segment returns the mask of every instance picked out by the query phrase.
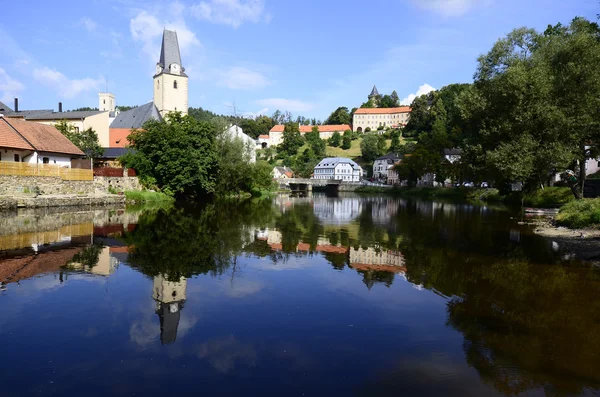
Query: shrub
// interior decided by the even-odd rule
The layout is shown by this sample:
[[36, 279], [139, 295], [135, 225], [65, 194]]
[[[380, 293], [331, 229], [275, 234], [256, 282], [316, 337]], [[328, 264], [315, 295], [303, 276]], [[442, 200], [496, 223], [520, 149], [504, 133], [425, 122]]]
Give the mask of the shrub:
[[590, 199], [575, 200], [562, 207], [556, 218], [557, 224], [572, 228], [579, 228], [592, 226], [596, 227], [600, 226], [600, 198]]

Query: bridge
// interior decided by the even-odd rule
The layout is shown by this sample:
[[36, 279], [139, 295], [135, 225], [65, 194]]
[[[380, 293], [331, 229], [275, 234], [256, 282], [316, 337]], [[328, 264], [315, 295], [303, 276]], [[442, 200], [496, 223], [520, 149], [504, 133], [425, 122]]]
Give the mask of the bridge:
[[340, 180], [328, 179], [320, 179], [298, 178], [280, 178], [274, 180], [279, 184], [280, 188], [288, 188], [293, 191], [312, 191], [313, 186], [322, 187], [329, 187], [333, 188], [337, 190], [342, 185], [360, 186], [360, 183], [354, 182], [344, 182]]

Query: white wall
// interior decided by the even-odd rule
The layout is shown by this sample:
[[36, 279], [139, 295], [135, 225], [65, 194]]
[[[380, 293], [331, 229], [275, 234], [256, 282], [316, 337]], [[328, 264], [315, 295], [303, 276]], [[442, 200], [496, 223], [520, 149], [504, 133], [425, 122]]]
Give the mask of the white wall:
[[31, 156], [30, 155], [35, 152], [30, 151], [18, 150], [4, 149], [0, 149], [0, 161], [10, 162], [14, 162], [14, 155], [17, 154], [19, 155], [20, 162], [22, 162], [24, 157], [25, 157], [27, 162], [27, 156]]

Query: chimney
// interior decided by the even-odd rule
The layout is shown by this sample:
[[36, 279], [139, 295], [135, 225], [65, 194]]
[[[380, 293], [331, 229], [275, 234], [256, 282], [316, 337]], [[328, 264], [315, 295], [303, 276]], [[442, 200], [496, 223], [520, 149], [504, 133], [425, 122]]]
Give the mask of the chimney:
[[18, 108], [18, 98], [14, 98], [14, 112], [18, 112], [19, 111]]
[[63, 111], [62, 108], [62, 102], [59, 102], [58, 105], [58, 112], [62, 112]]

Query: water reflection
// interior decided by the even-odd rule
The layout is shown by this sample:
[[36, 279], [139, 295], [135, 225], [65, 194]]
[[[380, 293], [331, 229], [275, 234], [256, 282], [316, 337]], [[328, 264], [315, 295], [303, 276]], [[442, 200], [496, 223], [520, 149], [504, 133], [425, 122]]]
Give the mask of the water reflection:
[[[34, 288], [26, 281], [49, 274], [73, 289], [41, 292], [41, 296], [64, 303], [62, 293], [88, 303], [64, 307], [75, 318], [91, 323], [112, 345], [113, 353], [135, 360], [160, 360], [167, 352], [177, 367], [210, 374], [202, 365], [207, 364], [218, 374], [208, 380], [211, 389], [237, 394], [249, 390], [268, 392], [267, 376], [282, 387], [302, 380], [303, 389], [315, 394], [327, 393], [433, 395], [590, 395], [600, 389], [600, 302], [600, 275], [597, 267], [569, 259], [548, 240], [534, 236], [528, 226], [519, 224], [509, 213], [475, 205], [362, 197], [332, 198], [316, 195], [304, 198], [279, 198], [271, 202], [216, 204], [139, 213], [90, 211], [14, 216], [12, 221], [3, 220], [0, 239], [1, 308], [21, 303], [19, 292]], [[0, 335], [19, 346], [18, 330], [34, 320], [9, 313], [11, 336], [4, 329], [8, 323], [0, 321]], [[185, 370], [123, 370], [123, 376], [164, 371], [184, 385], [195, 377]], [[77, 289], [80, 276], [112, 283], [101, 291]], [[45, 316], [43, 303], [23, 301], [24, 310]], [[224, 374], [235, 376], [235, 384], [216, 376]], [[16, 376], [8, 366], [0, 364], [5, 373]], [[156, 390], [167, 391], [169, 386], [161, 383]], [[74, 353], [74, 363], [85, 358]], [[97, 356], [100, 349], [87, 346]]]

